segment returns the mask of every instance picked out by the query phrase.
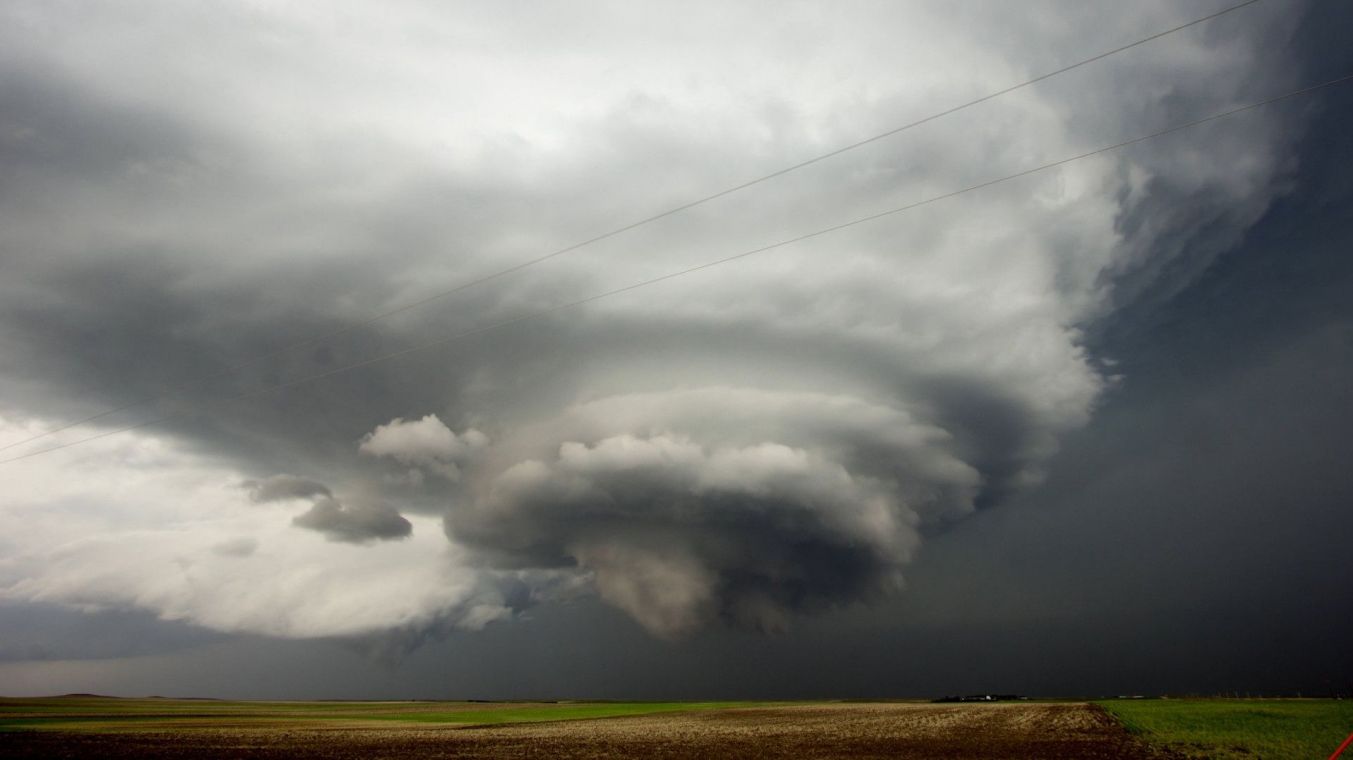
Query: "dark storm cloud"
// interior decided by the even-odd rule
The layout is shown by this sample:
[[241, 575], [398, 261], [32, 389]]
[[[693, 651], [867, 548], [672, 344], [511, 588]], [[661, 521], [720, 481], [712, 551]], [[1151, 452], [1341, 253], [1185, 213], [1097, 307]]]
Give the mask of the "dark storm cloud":
[[600, 596], [626, 610], [652, 632], [674, 637], [716, 620], [764, 630], [782, 630], [794, 614], [870, 600], [901, 587], [901, 571], [917, 543], [919, 523], [958, 518], [970, 510], [979, 473], [944, 451], [950, 436], [901, 412], [843, 397], [717, 388], [615, 397], [577, 406], [522, 437], [534, 448], [544, 441], [563, 440], [556, 451], [519, 461], [473, 484], [473, 506], [452, 510], [447, 523], [449, 535], [484, 551], [487, 562], [510, 567], [567, 568], [576, 565], [594, 575]]
[[900, 586], [900, 569], [916, 540], [910, 525], [896, 524], [881, 486], [854, 481], [843, 468], [782, 446], [772, 445], [708, 452], [686, 440], [667, 437], [640, 439], [625, 437], [606, 439], [593, 448], [567, 443], [554, 463], [523, 462], [500, 475], [483, 507], [451, 524], [452, 536], [491, 548], [508, 562], [530, 567], [570, 567], [577, 563], [593, 573], [601, 597], [627, 611], [652, 632], [671, 637], [718, 619], [765, 630], [783, 630], [791, 614], [877, 597]]

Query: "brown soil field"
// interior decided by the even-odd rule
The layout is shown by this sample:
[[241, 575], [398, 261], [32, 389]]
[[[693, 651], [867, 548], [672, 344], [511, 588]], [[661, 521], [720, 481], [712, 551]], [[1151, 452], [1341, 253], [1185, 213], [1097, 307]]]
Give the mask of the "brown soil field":
[[40, 731], [0, 733], [0, 756], [8, 758], [366, 758], [719, 758], [1107, 758], [1126, 759], [1159, 757], [1129, 735], [1117, 722], [1096, 706], [1076, 703], [936, 704], [894, 703], [866, 704], [837, 704], [728, 709], [700, 712], [473, 727], [432, 727], [406, 724], [365, 727], [281, 726], [260, 727], [199, 726], [186, 730], [96, 732]]

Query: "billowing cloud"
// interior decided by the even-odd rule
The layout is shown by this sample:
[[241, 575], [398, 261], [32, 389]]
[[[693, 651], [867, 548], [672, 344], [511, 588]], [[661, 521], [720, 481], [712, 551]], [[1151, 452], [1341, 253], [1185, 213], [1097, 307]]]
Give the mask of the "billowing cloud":
[[980, 473], [955, 455], [953, 436], [904, 413], [848, 397], [722, 388], [614, 397], [574, 407], [563, 418], [523, 435], [532, 446], [564, 438], [546, 457], [521, 460], [482, 480], [474, 504], [452, 511], [447, 523], [450, 535], [485, 552], [490, 562], [544, 568], [575, 566], [594, 575], [599, 593], [658, 634], [675, 635], [718, 620], [765, 629], [781, 629], [794, 613], [869, 600], [901, 587], [901, 569], [919, 542], [919, 525], [967, 515], [980, 485]]
[[453, 481], [460, 480], [459, 464], [488, 445], [488, 437], [472, 427], [461, 434], [454, 433], [433, 413], [419, 420], [409, 421], [398, 418], [379, 426], [360, 441], [359, 452], [374, 457], [388, 457], [408, 466], [427, 470]]
[[[367, 319], [642, 217], [1179, 23], [1187, 10], [1162, 0], [1122, 7], [1061, 4], [894, 5], [847, 12], [823, 5], [543, 8], [525, 16], [505, 7], [402, 3], [380, 9], [152, 2], [116, 9], [16, 2], [1, 10], [0, 237], [0, 405], [11, 441], [150, 395], [159, 401], [98, 422], [110, 426], [171, 414], [159, 431], [6, 465], [0, 587], [7, 598], [94, 607], [130, 606], [224, 630], [320, 636], [481, 625], [562, 589], [589, 588], [657, 634], [673, 637], [716, 622], [779, 630], [795, 615], [873, 600], [895, 591], [924, 536], [1035, 485], [1066, 433], [1086, 424], [1112, 381], [1085, 339], [1125, 304], [1149, 300], [1195, 279], [1286, 192], [1301, 114], [1268, 108], [608, 298], [478, 334], [468, 332], [601, 292], [952, 191], [1275, 94], [1297, 78], [1280, 51], [1299, 14], [1264, 4], [669, 218], [376, 323]], [[465, 339], [379, 363], [370, 358], [464, 332]], [[212, 485], [210, 499], [161, 486], [177, 477]], [[54, 478], [62, 496], [23, 496]]]
[[900, 587], [900, 568], [917, 542], [914, 514], [901, 507], [886, 485], [855, 477], [840, 466], [800, 450], [773, 443], [708, 451], [687, 439], [660, 435], [642, 439], [626, 435], [602, 440], [593, 446], [572, 442], [563, 444], [555, 461], [518, 463], [497, 477], [488, 496], [458, 528], [455, 535], [479, 540], [525, 565], [540, 567], [579, 566], [594, 574], [599, 593], [657, 634], [680, 634], [717, 619], [768, 629], [782, 628], [793, 611], [846, 603]]

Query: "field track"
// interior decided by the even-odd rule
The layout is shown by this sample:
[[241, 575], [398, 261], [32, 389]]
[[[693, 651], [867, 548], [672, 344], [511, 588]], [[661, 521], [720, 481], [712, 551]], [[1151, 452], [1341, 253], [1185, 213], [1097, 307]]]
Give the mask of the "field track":
[[924, 704], [909, 703], [833, 704], [738, 708], [611, 718], [466, 727], [400, 723], [353, 725], [309, 724], [258, 726], [221, 721], [174, 729], [91, 732], [42, 730], [0, 733], [0, 756], [8, 758], [352, 758], [560, 758], [683, 757], [759, 759], [821, 757], [880, 758], [1156, 758], [1101, 709], [1084, 703]]

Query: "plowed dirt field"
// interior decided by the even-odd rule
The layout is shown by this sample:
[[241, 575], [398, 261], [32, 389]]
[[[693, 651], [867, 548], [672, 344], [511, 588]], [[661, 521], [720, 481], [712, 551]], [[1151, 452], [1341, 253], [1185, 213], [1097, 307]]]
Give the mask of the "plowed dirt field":
[[1097, 706], [1074, 703], [1001, 703], [995, 704], [840, 703], [834, 704], [733, 708], [624, 717], [482, 726], [457, 726], [388, 722], [309, 722], [289, 726], [282, 720], [266, 726], [219, 719], [172, 727], [63, 730], [15, 731], [0, 734], [0, 756], [8, 758], [364, 758], [757, 758], [1113, 758], [1118, 760], [1156, 757]]

